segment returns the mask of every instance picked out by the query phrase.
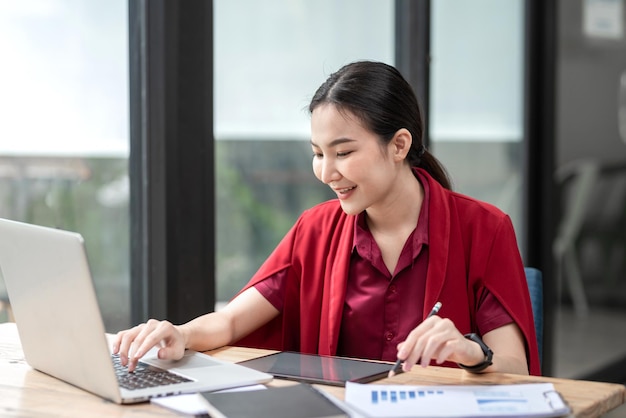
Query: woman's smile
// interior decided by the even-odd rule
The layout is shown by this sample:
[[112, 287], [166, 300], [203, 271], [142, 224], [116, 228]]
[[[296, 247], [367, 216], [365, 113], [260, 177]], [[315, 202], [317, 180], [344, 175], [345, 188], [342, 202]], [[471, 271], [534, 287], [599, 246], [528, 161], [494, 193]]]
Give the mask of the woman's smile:
[[343, 188], [333, 188], [333, 189], [337, 195], [338, 199], [343, 200], [348, 198], [353, 190], [356, 189], [356, 185], [351, 187]]

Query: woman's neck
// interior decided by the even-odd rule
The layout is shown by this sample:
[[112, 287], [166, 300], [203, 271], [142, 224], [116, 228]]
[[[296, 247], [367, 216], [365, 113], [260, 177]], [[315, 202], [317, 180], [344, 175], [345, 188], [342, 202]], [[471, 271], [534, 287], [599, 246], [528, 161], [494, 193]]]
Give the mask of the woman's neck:
[[403, 170], [402, 176], [398, 178], [394, 188], [390, 191], [388, 197], [381, 204], [368, 208], [366, 211], [368, 227], [372, 233], [377, 232], [385, 234], [392, 234], [396, 232], [409, 230], [409, 234], [414, 229], [417, 224], [424, 196], [424, 192], [423, 188], [410, 168], [407, 170]]

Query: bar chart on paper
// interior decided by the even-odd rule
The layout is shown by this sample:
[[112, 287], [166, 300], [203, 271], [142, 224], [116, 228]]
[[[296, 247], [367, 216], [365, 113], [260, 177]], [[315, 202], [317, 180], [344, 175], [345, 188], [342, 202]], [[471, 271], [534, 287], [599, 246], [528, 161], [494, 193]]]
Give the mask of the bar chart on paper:
[[398, 403], [402, 403], [407, 401], [411, 402], [416, 400], [419, 398], [423, 399], [428, 402], [427, 397], [432, 397], [443, 396], [443, 390], [418, 390], [402, 388], [401, 390], [373, 389], [370, 392], [371, 403], [376, 405], [379, 404], [390, 403], [394, 404]]
[[551, 384], [498, 385], [494, 386], [437, 386], [365, 385], [348, 382], [346, 386], [346, 403], [365, 412], [371, 417], [490, 417], [515, 417], [519, 416], [552, 417], [567, 414], [569, 410]]

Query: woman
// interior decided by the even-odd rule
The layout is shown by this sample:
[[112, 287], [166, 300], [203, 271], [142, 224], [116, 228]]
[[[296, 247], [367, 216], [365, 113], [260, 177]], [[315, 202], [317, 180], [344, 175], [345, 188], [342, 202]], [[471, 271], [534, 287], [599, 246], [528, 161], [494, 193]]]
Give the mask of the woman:
[[[444, 169], [422, 144], [423, 128], [419, 106], [411, 88], [396, 69], [383, 63], [365, 61], [349, 64], [330, 76], [317, 91], [310, 104], [313, 170], [317, 178], [335, 191], [337, 198], [306, 210], [246, 286], [222, 311], [204, 315], [182, 325], [153, 320], [117, 334], [112, 349], [131, 370], [150, 347], [160, 344], [159, 358], [181, 358], [185, 347], [202, 351], [229, 344], [394, 361], [401, 358], [404, 371], [418, 363], [425, 367], [431, 363], [462, 367], [473, 373], [492, 371], [539, 375], [539, 362], [530, 300], [513, 228], [508, 216], [493, 206], [453, 192]], [[427, 316], [437, 301], [443, 304], [437, 315]]]

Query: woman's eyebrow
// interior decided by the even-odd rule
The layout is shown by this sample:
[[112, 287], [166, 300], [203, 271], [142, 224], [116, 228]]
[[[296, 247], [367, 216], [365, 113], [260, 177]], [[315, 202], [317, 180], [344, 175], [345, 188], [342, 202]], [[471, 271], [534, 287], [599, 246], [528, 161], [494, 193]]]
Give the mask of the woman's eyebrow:
[[[354, 139], [346, 138], [337, 138], [329, 143], [327, 147], [331, 148], [345, 143], [354, 142], [356, 141]], [[312, 139], [310, 142], [312, 146], [319, 148], [320, 148]]]

